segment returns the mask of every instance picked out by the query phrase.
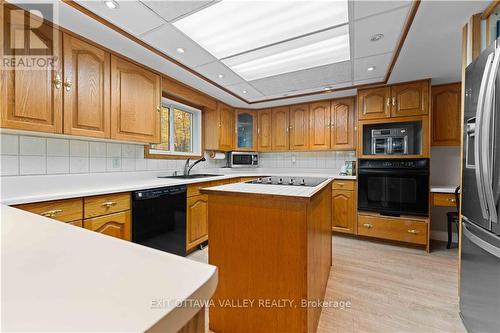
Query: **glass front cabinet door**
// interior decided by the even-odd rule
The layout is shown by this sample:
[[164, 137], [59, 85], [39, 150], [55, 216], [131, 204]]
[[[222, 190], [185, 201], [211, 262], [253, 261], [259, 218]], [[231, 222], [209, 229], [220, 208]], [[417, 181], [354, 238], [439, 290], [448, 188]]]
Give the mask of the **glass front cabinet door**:
[[257, 115], [255, 111], [251, 110], [236, 110], [236, 146], [237, 150], [249, 151], [256, 150], [257, 132], [257, 123], [256, 119]]

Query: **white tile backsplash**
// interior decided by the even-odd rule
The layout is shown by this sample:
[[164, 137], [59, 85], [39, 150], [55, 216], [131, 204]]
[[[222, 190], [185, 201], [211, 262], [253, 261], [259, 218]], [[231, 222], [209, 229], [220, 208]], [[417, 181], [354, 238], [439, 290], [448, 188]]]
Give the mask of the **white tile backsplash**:
[[109, 158], [116, 157], [121, 157], [122, 155], [121, 148], [121, 144], [115, 143], [107, 143], [107, 155], [105, 155]]
[[14, 176], [19, 174], [19, 156], [15, 155], [1, 155], [0, 158], [0, 164], [1, 162], [0, 169], [0, 174], [3, 176]]
[[17, 135], [13, 135], [1, 134], [0, 138], [1, 142], [1, 152], [0, 150], [1, 155], [18, 155], [19, 153], [19, 138]]
[[89, 172], [92, 173], [102, 172], [106, 172], [106, 158], [104, 157], [90, 157], [89, 162]]
[[46, 156], [20, 156], [19, 158], [20, 162], [19, 167], [19, 173], [23, 175], [39, 175], [46, 174]]
[[135, 158], [136, 152], [136, 146], [131, 144], [122, 144], [121, 149], [122, 149], [121, 153], [121, 157], [126, 158]]
[[89, 171], [89, 158], [87, 157], [75, 157], [71, 156], [70, 159], [70, 173], [88, 173]]
[[63, 139], [61, 139], [47, 138], [47, 156], [56, 156], [60, 157], [69, 156], [69, 140]]
[[105, 158], [106, 156], [106, 143], [104, 142], [89, 142], [90, 157], [93, 158]]
[[20, 136], [19, 140], [20, 146], [19, 155], [43, 156], [47, 155], [46, 154], [46, 138], [40, 137], [24, 136]]
[[122, 171], [122, 167], [121, 163], [122, 159], [117, 157], [106, 158], [106, 171], [111, 172], [117, 172]]
[[47, 174], [66, 174], [70, 172], [70, 166], [69, 157], [67, 156], [47, 156]]
[[84, 157], [88, 158], [89, 156], [89, 142], [87, 141], [75, 140], [71, 140], [70, 145], [70, 156], [73, 157]]

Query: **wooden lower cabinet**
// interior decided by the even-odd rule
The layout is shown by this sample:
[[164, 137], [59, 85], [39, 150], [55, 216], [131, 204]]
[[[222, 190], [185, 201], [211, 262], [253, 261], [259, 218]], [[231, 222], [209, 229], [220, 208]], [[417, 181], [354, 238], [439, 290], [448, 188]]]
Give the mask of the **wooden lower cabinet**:
[[131, 240], [131, 210], [120, 212], [89, 219], [85, 219], [83, 223], [84, 228], [104, 234], [114, 237], [126, 240]]
[[81, 221], [83, 213], [83, 205], [82, 198], [76, 198], [74, 199], [70, 199], [49, 201], [24, 204], [13, 206], [16, 208], [23, 210], [46, 217], [54, 219], [59, 221], [66, 222], [70, 222], [79, 220]]
[[431, 193], [431, 201], [433, 206], [455, 207], [456, 207], [456, 199], [455, 194], [451, 193]]
[[355, 220], [356, 213], [355, 208], [355, 198], [354, 191], [348, 190], [332, 190], [332, 230], [334, 231], [352, 234], [354, 234]]
[[422, 245], [426, 245], [428, 250], [429, 236], [429, 221], [427, 218], [409, 217], [395, 217], [381, 216], [377, 214], [365, 213], [358, 213], [358, 235], [378, 238]]
[[187, 226], [186, 230], [187, 234], [186, 249], [188, 251], [192, 249], [198, 245], [208, 240], [208, 196], [202, 194], [187, 198]]

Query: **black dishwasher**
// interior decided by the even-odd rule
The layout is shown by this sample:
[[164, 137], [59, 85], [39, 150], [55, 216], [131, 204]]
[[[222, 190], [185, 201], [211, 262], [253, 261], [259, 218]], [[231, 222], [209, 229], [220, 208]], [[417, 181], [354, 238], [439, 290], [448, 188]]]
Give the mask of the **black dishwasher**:
[[181, 185], [137, 191], [133, 192], [132, 223], [132, 242], [167, 252], [183, 256], [186, 256], [186, 185]]

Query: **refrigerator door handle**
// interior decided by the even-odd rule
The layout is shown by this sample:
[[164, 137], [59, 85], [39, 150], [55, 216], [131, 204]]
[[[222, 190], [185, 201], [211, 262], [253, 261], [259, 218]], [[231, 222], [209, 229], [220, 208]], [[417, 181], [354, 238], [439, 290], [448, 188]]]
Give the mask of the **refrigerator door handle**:
[[496, 76], [500, 63], [500, 48], [496, 48], [495, 55], [488, 80], [485, 97], [483, 118], [481, 128], [481, 153], [483, 161], [481, 168], [484, 191], [488, 210], [491, 222], [498, 223], [498, 219], [495, 200], [493, 190], [493, 173], [492, 168], [493, 158], [492, 143], [491, 130], [492, 114], [494, 110], [493, 103], [495, 96], [495, 84]]
[[470, 241], [482, 249], [486, 251], [492, 255], [498, 258], [500, 258], [500, 248], [496, 247], [493, 245], [484, 240], [469, 230], [467, 226], [470, 223], [464, 221], [462, 224], [462, 230], [463, 236], [467, 237]]
[[483, 180], [482, 179], [483, 174], [482, 171], [482, 161], [483, 159], [480, 150], [482, 146], [482, 139], [483, 111], [486, 87], [490, 73], [494, 53], [492, 53], [488, 56], [482, 78], [478, 97], [474, 138], [475, 136], [474, 145], [474, 166], [476, 179], [476, 183], [480, 206], [483, 218], [489, 220], [489, 215], [487, 210]]

